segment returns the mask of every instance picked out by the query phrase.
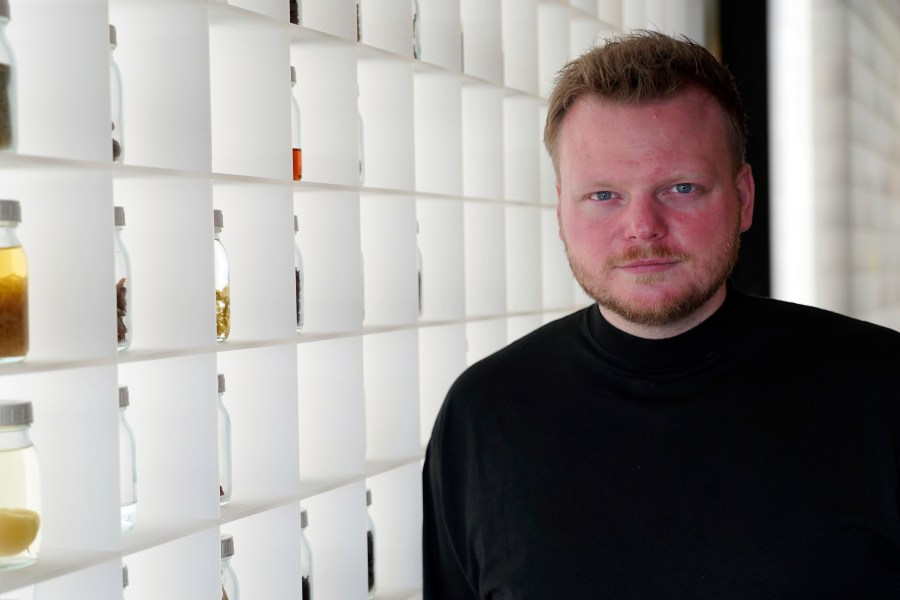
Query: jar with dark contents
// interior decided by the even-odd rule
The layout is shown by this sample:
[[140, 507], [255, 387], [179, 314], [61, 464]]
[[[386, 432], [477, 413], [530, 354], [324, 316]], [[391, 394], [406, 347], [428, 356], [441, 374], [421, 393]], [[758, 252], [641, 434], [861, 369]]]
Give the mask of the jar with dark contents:
[[304, 271], [303, 258], [297, 238], [297, 234], [299, 230], [298, 216], [294, 215], [294, 229], [295, 233], [294, 252], [295, 285], [296, 305], [296, 331], [299, 332], [303, 329], [304, 321]]
[[225, 375], [220, 373], [217, 377], [218, 393], [217, 409], [218, 415], [218, 461], [219, 483], [219, 497], [221, 505], [225, 505], [230, 501], [232, 494], [232, 435], [230, 415], [224, 403], [225, 385]]
[[0, 151], [15, 151], [17, 146], [17, 128], [16, 67], [14, 55], [6, 34], [6, 28], [10, 20], [10, 8], [8, 0], [0, 0]]
[[115, 25], [109, 25], [109, 39], [110, 103], [111, 130], [112, 144], [112, 161], [118, 163], [123, 161], [124, 150], [123, 111], [123, 91], [121, 71], [115, 59], [114, 52], [117, 47], [117, 32]]
[[308, 520], [307, 509], [301, 509], [301, 545], [300, 549], [301, 555], [301, 581], [302, 595], [301, 600], [312, 600], [313, 596], [312, 561], [312, 553], [310, 544], [306, 535], [306, 531], [308, 524]]
[[[373, 599], [376, 593], [377, 585], [376, 579], [375, 530], [374, 523], [367, 507], [367, 535], [368, 579], [368, 598]], [[372, 494], [370, 489], [366, 489], [366, 502], [368, 508], [372, 503]]]
[[115, 238], [115, 247], [114, 251], [117, 325], [117, 347], [119, 351], [128, 350], [132, 341], [132, 286], [130, 258], [122, 238], [122, 233], [125, 227], [125, 212], [123, 207], [115, 205], [114, 210]]

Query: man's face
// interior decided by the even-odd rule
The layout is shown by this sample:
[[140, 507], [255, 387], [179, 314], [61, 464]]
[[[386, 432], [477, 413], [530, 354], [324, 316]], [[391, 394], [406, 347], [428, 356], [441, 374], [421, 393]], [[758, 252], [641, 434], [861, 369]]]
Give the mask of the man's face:
[[667, 100], [628, 106], [581, 96], [566, 114], [558, 139], [558, 216], [560, 232], [572, 270], [580, 284], [615, 324], [645, 328], [684, 330], [706, 318], [719, 307], [725, 296], [724, 283], [736, 260], [740, 233], [750, 227], [753, 203], [753, 179], [748, 165], [743, 165], [735, 175], [723, 113], [714, 99], [699, 90], [690, 88]]

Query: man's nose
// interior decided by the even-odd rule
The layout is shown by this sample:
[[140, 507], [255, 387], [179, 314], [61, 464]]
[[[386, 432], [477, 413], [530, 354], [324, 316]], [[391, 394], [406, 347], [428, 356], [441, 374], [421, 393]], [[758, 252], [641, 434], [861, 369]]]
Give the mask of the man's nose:
[[658, 240], [666, 235], [666, 225], [663, 213], [664, 207], [660, 205], [656, 198], [649, 194], [641, 194], [633, 196], [627, 200], [624, 213], [626, 238], [630, 240], [641, 241]]

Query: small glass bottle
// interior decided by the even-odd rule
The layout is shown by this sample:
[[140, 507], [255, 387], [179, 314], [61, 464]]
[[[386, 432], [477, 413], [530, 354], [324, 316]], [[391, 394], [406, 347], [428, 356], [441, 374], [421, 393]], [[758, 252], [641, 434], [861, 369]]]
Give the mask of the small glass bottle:
[[[373, 521], [367, 507], [367, 546], [368, 568], [368, 598], [371, 599], [375, 597], [376, 591], [376, 577], [375, 538], [375, 530]], [[372, 503], [372, 494], [370, 489], [366, 489], [366, 504], [368, 508]]]
[[122, 596], [123, 600], [125, 600], [125, 589], [129, 586], [129, 581], [128, 568], [126, 564], [123, 564], [122, 569], [122, 587], [123, 591]]
[[356, 0], [356, 24], [357, 42], [361, 42], [362, 31], [361, 20], [361, 13], [360, 0]]
[[217, 341], [222, 342], [228, 339], [230, 331], [230, 269], [228, 256], [224, 246], [221, 241], [220, 236], [223, 226], [223, 212], [217, 208], [214, 212], [214, 256], [216, 308], [216, 333]]
[[412, 35], [413, 57], [417, 59], [421, 58], [421, 48], [420, 27], [421, 23], [420, 18], [419, 4], [418, 0], [412, 0]]
[[299, 0], [289, 0], [290, 18], [290, 22], [294, 24], [301, 24], [302, 18], [302, 8]]
[[218, 377], [218, 460], [220, 504], [225, 505], [230, 501], [232, 494], [232, 450], [231, 419], [224, 403], [225, 381], [225, 375], [220, 373]]
[[296, 71], [295, 67], [290, 66], [291, 88], [291, 133], [292, 149], [293, 179], [297, 181], [301, 180], [302, 176], [302, 156], [301, 133], [301, 114], [299, 104], [296, 98], [294, 90], [297, 82]]
[[0, 0], [0, 151], [15, 151], [17, 147], [18, 129], [17, 117], [16, 70], [15, 58], [6, 34], [6, 28], [10, 20], [10, 9], [8, 0]]
[[220, 579], [222, 591], [222, 600], [239, 600], [240, 597], [238, 580], [235, 572], [231, 564], [231, 559], [234, 554], [233, 536], [226, 534], [221, 536], [220, 541], [221, 556]]
[[294, 214], [294, 229], [295, 233], [294, 250], [295, 283], [296, 301], [296, 331], [300, 333], [304, 324], [304, 268], [302, 255], [297, 237], [299, 230], [298, 217]]
[[21, 361], [26, 357], [29, 347], [28, 308], [28, 273], [26, 256], [18, 237], [17, 228], [21, 220], [21, 210], [19, 202], [14, 200], [0, 200], [0, 363], [8, 363]]
[[110, 100], [112, 147], [112, 160], [117, 163], [122, 162], [124, 153], [123, 106], [123, 89], [121, 72], [115, 60], [114, 52], [117, 46], [117, 34], [115, 25], [109, 25], [109, 45], [110, 49], [109, 60], [110, 82]]
[[129, 348], [132, 340], [132, 287], [130, 258], [122, 239], [121, 235], [126, 224], [124, 207], [114, 206], [115, 237], [115, 277], [117, 316], [117, 347], [120, 352]]
[[[359, 101], [358, 103], [358, 166], [358, 180], [360, 185], [364, 185], [366, 174], [365, 156], [364, 133], [364, 123], [361, 111], [359, 109]], [[359, 97], [359, 90], [358, 92], [358, 99]]]
[[30, 427], [33, 421], [32, 403], [26, 401], [0, 401], [0, 483], [0, 538], [0, 570], [14, 569], [31, 565], [38, 560], [41, 547], [41, 477], [38, 457], [30, 436]]
[[133, 431], [127, 418], [126, 411], [130, 403], [128, 386], [119, 386], [118, 391], [119, 419], [119, 470], [121, 514], [121, 531], [126, 532], [132, 529], [136, 523], [137, 503], [136, 484], [137, 480], [136, 473], [136, 445]]
[[307, 509], [303, 508], [301, 511], [301, 545], [300, 549], [301, 557], [301, 581], [302, 595], [301, 600], [312, 600], [313, 596], [312, 561], [312, 554], [310, 545], [306, 535], [306, 530], [308, 523]]

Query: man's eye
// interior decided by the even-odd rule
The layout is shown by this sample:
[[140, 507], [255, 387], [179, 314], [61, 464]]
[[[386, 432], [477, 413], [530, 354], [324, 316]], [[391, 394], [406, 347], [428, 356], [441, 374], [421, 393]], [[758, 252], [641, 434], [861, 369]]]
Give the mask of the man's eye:
[[695, 190], [694, 184], [688, 183], [681, 183], [674, 185], [671, 189], [677, 193], [682, 194], [686, 194], [691, 192]]
[[609, 200], [613, 198], [612, 192], [608, 191], [599, 191], [591, 194], [590, 198], [594, 200], [598, 200], [602, 201]]

